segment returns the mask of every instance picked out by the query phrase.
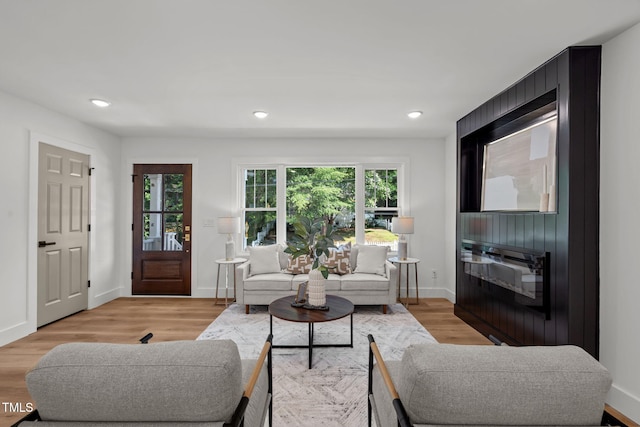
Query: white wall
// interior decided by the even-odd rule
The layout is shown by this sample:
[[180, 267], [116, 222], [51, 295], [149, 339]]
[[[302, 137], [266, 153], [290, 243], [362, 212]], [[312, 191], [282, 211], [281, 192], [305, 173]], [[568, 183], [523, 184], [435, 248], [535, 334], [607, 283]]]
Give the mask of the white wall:
[[[121, 212], [120, 241], [131, 242], [131, 182], [129, 175], [133, 164], [139, 162], [177, 163], [186, 162], [193, 164], [193, 189], [192, 250], [194, 255], [192, 273], [192, 296], [209, 297], [214, 296], [216, 269], [215, 259], [223, 257], [226, 236], [218, 234], [216, 227], [204, 227], [205, 221], [237, 212], [237, 177], [233, 165], [245, 161], [269, 158], [284, 162], [310, 159], [323, 163], [335, 160], [350, 162], [376, 161], [381, 162], [399, 158], [408, 160], [408, 191], [411, 213], [416, 218], [415, 233], [408, 238], [410, 255], [422, 259], [418, 266], [421, 297], [434, 296], [452, 298], [453, 281], [446, 273], [444, 252], [445, 236], [443, 226], [445, 219], [444, 196], [444, 140], [322, 139], [236, 139], [124, 138], [123, 143], [123, 170], [120, 193], [125, 201]], [[128, 281], [131, 251], [129, 247], [122, 254], [120, 261], [123, 266], [119, 282]], [[431, 272], [435, 268], [438, 278], [433, 279]]]
[[603, 45], [601, 92], [601, 103], [600, 240], [600, 329], [600, 360], [612, 373], [614, 382], [609, 401], [612, 406], [640, 423], [640, 342], [638, 331], [640, 320], [640, 282], [635, 257], [640, 239], [640, 226], [637, 219], [640, 209], [640, 193], [637, 188], [640, 181], [640, 169], [637, 164], [640, 157], [640, 45], [640, 24], [636, 26]]
[[448, 288], [451, 302], [455, 303], [456, 283], [456, 249], [457, 245], [456, 234], [456, 229], [457, 203], [456, 199], [457, 191], [457, 138], [455, 132], [446, 138], [445, 143], [445, 213], [444, 232], [445, 230], [445, 249], [446, 251], [445, 262], [448, 280]]
[[0, 223], [2, 227], [2, 243], [0, 247], [0, 346], [36, 331], [36, 316], [35, 271], [33, 267], [37, 232], [36, 225], [29, 219], [34, 217], [33, 206], [37, 206], [31, 199], [33, 182], [37, 175], [32, 166], [33, 153], [30, 135], [37, 134], [46, 138], [50, 143], [90, 154], [95, 173], [92, 179], [92, 194], [94, 201], [91, 214], [93, 219], [90, 254], [90, 278], [92, 285], [89, 291], [89, 307], [94, 307], [119, 295], [114, 265], [118, 242], [113, 229], [119, 201], [115, 183], [120, 171], [120, 141], [117, 137], [94, 129], [79, 122], [0, 91], [0, 145], [5, 160], [0, 171], [0, 181], [2, 185], [0, 212]]

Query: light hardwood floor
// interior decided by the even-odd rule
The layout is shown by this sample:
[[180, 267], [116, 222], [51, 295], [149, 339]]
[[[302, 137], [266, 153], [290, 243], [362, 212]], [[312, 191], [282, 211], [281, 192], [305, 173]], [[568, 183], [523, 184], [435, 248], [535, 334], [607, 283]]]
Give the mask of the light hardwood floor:
[[[225, 308], [224, 304], [214, 305], [214, 299], [176, 298], [119, 298], [92, 310], [84, 311], [41, 328], [33, 334], [0, 348], [0, 426], [10, 425], [25, 415], [10, 410], [9, 404], [25, 404], [31, 401], [24, 382], [25, 373], [48, 351], [58, 344], [75, 341], [83, 342], [135, 343], [149, 332], [153, 333], [152, 342], [195, 339]], [[453, 304], [445, 299], [421, 299], [418, 305], [409, 305], [408, 309], [425, 328], [441, 343], [493, 345], [490, 341], [453, 314]]]
[[[151, 341], [156, 342], [196, 338], [225, 308], [224, 304], [214, 305], [214, 299], [176, 298], [120, 298], [94, 309], [81, 312], [41, 328], [36, 333], [0, 348], [0, 402], [23, 403], [31, 402], [24, 380], [25, 374], [44, 354], [58, 344], [75, 341], [88, 342], [136, 343], [139, 339], [150, 332], [154, 335]], [[441, 342], [468, 344], [492, 344], [487, 339], [453, 315], [453, 305], [445, 299], [422, 299], [419, 305], [410, 305], [409, 309], [420, 322]], [[2, 403], [0, 407], [0, 425], [8, 425], [21, 418], [23, 414], [7, 411]]]

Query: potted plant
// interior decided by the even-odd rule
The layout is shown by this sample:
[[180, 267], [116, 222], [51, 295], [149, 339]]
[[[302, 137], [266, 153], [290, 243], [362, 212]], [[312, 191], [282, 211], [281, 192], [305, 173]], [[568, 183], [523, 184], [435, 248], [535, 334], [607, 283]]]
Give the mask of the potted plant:
[[315, 306], [324, 306], [326, 302], [325, 285], [324, 281], [328, 278], [328, 270], [326, 266], [321, 263], [321, 258], [324, 253], [325, 257], [330, 257], [329, 248], [335, 248], [334, 240], [340, 238], [340, 235], [333, 225], [327, 221], [321, 220], [314, 220], [304, 217], [299, 217], [293, 224], [295, 234], [287, 244], [287, 247], [284, 252], [290, 254], [293, 258], [297, 258], [301, 256], [308, 256], [312, 262], [312, 266], [309, 275], [309, 304]]

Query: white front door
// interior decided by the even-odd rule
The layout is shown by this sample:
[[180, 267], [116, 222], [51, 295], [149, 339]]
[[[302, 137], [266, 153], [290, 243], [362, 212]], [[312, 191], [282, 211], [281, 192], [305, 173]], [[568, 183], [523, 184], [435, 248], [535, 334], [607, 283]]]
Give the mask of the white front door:
[[41, 326], [87, 308], [88, 298], [89, 186], [89, 156], [46, 144], [41, 142], [39, 145], [38, 182], [38, 242], [32, 242], [38, 245], [38, 304], [37, 325]]

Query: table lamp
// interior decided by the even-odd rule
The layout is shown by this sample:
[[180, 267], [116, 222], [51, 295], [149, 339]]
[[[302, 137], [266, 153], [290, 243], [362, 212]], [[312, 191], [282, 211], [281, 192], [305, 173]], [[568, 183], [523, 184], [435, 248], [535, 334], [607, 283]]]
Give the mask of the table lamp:
[[227, 242], [225, 244], [225, 259], [228, 261], [235, 259], [235, 246], [232, 234], [238, 234], [240, 231], [240, 222], [238, 217], [219, 217], [218, 220], [218, 232], [221, 234], [228, 234]]
[[398, 258], [401, 260], [407, 260], [407, 243], [405, 239], [405, 234], [413, 234], [414, 230], [414, 217], [392, 217], [392, 232], [399, 235], [398, 246]]

